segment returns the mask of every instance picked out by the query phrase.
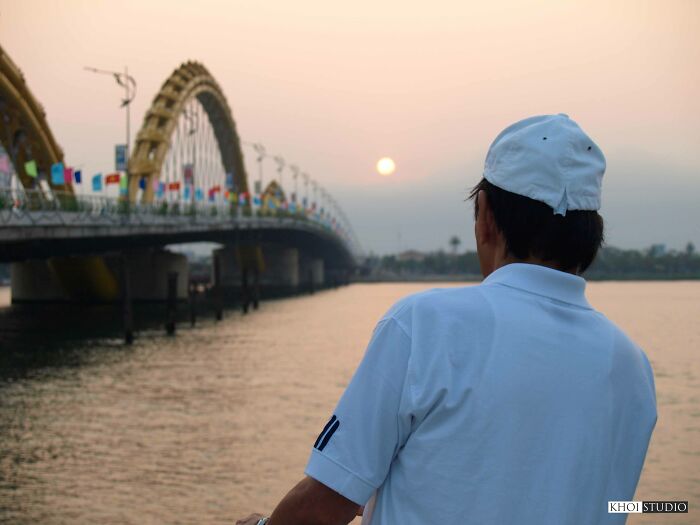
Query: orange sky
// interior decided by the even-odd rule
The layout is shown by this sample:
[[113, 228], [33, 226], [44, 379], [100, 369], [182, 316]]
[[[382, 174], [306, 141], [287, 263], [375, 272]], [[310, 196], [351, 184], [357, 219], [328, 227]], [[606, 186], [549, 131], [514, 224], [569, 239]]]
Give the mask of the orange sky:
[[[22, 69], [33, 92], [45, 106], [53, 130], [70, 164], [82, 164], [87, 172], [111, 170], [114, 144], [124, 140], [123, 112], [118, 109], [120, 92], [111, 80], [82, 71], [85, 64], [114, 70], [128, 65], [140, 88], [133, 106], [133, 136], [159, 85], [179, 63], [190, 58], [204, 63], [224, 88], [243, 140], [263, 142], [269, 150], [299, 164], [335, 195], [348, 213], [366, 249], [381, 253], [412, 247], [422, 249], [446, 248], [450, 235], [460, 234], [464, 246], [471, 247], [471, 210], [462, 200], [467, 189], [478, 181], [487, 148], [497, 133], [511, 122], [533, 114], [565, 112], [578, 121], [603, 149], [608, 159], [603, 208], [610, 244], [637, 248], [661, 241], [679, 249], [690, 239], [700, 246], [700, 35], [700, 3], [695, 1], [606, 1], [380, 2], [376, 1], [334, 2], [164, 1], [130, 2], [0, 0], [0, 43]], [[378, 157], [394, 157], [399, 169], [394, 177], [379, 177], [373, 170]], [[253, 155], [246, 151], [250, 174]]]

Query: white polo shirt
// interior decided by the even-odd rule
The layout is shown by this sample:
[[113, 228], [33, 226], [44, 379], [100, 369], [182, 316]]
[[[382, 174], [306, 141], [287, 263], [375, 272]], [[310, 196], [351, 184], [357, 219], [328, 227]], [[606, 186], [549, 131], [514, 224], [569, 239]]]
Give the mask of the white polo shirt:
[[432, 290], [402, 298], [378, 322], [363, 359], [329, 421], [316, 440], [305, 473], [366, 508], [363, 524], [380, 525], [487, 524], [524, 524], [543, 525], [623, 523], [627, 514], [607, 514], [607, 502], [632, 500], [657, 415], [652, 369], [643, 351], [585, 300], [585, 279], [541, 266], [520, 263], [502, 266], [477, 286]]

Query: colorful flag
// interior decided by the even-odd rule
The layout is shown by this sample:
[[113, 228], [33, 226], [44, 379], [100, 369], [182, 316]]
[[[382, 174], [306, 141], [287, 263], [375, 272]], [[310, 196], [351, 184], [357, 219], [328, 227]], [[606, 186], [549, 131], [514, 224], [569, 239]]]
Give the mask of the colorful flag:
[[9, 157], [5, 154], [4, 153], [0, 153], [0, 173], [9, 174], [10, 172], [10, 166]]
[[189, 185], [185, 185], [184, 190], [184, 200], [190, 200], [191, 196], [191, 186]]
[[192, 185], [194, 182], [194, 168], [193, 164], [185, 164], [183, 167], [183, 176], [185, 185]]
[[210, 193], [216, 193], [221, 191], [221, 186], [219, 185], [215, 185], [217, 186], [213, 186], [210, 190], [209, 189]]
[[152, 188], [154, 192], [158, 192], [159, 191], [160, 183], [158, 180], [159, 179], [154, 178], [152, 182]]
[[197, 188], [195, 192], [195, 199], [198, 201], [202, 201], [204, 198], [203, 190], [201, 188]]
[[68, 167], [64, 167], [64, 184], [69, 186], [72, 182], [73, 176], [73, 168]]
[[125, 174], [120, 177], [119, 183], [120, 191], [123, 191], [128, 189], [128, 179], [126, 175]]
[[102, 190], [102, 175], [103, 174], [99, 173], [92, 177], [92, 188], [94, 192], [98, 192]]
[[64, 185], [64, 168], [63, 164], [59, 162], [52, 165], [51, 168], [51, 183], [54, 185]]
[[35, 179], [38, 175], [36, 161], [32, 160], [27, 162], [24, 164], [26, 175]]
[[145, 177], [141, 177], [139, 180], [139, 189], [144, 190], [146, 189], [146, 179]]
[[114, 173], [107, 175], [105, 178], [105, 184], [107, 185], [116, 184], [120, 184], [120, 174], [118, 173]]
[[168, 191], [179, 191], [180, 189], [180, 183], [179, 181], [177, 182], [172, 182], [168, 184]]
[[81, 170], [75, 170], [73, 176], [74, 176], [74, 180], [76, 184], [81, 184], [82, 180], [82, 175]]
[[127, 160], [126, 145], [122, 144], [118, 144], [120, 145], [115, 145], [115, 171], [126, 171], [127, 167]]
[[158, 181], [154, 181], [154, 183], [157, 187], [157, 195], [160, 199], [161, 198], [165, 195], [166, 189], [166, 184], [163, 182]]
[[253, 198], [253, 201], [254, 205], [259, 206], [261, 203], [260, 196], [257, 194], [255, 194]]
[[239, 204], [241, 205], [245, 205], [246, 201], [246, 192], [241, 192], [239, 195]]

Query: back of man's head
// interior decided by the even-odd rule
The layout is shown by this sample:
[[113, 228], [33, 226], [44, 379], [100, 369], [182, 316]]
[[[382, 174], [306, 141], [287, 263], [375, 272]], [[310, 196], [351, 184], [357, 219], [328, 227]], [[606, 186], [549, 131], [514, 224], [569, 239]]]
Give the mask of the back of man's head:
[[475, 215], [478, 215], [478, 193], [484, 191], [497, 228], [503, 236], [507, 255], [519, 260], [537, 259], [553, 265], [564, 271], [583, 273], [593, 261], [603, 241], [603, 220], [597, 211], [600, 207], [602, 177], [605, 170], [605, 160], [602, 152], [577, 124], [564, 114], [533, 117], [518, 122], [505, 129], [491, 145], [485, 164], [484, 177], [471, 191], [469, 198], [475, 200]]

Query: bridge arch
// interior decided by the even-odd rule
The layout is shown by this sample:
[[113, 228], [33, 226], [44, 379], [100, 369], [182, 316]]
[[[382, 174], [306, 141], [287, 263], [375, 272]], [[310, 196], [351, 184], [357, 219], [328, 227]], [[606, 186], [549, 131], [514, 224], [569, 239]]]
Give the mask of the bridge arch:
[[25, 163], [34, 160], [39, 173], [44, 174], [46, 181], [52, 188], [72, 193], [72, 185], [52, 185], [49, 175], [51, 165], [63, 161], [63, 152], [54, 137], [48, 124], [44, 109], [31, 92], [20, 69], [0, 46], [0, 142], [9, 155], [21, 184], [26, 188], [34, 186], [36, 180], [25, 172]]
[[[139, 199], [144, 203], [153, 203], [157, 185], [162, 179], [168, 153], [178, 139], [178, 127], [182, 122], [183, 117], [188, 117], [188, 104], [197, 101], [205, 113], [214, 135], [220, 157], [220, 161], [226, 174], [232, 174], [236, 192], [248, 191], [247, 180], [238, 134], [230, 108], [221, 88], [205, 67], [198, 62], [186, 62], [176, 69], [164, 83], [154, 98], [151, 107], [146, 113], [142, 126], [137, 136], [129, 162], [129, 199], [134, 202]], [[226, 183], [222, 179], [221, 186]]]

